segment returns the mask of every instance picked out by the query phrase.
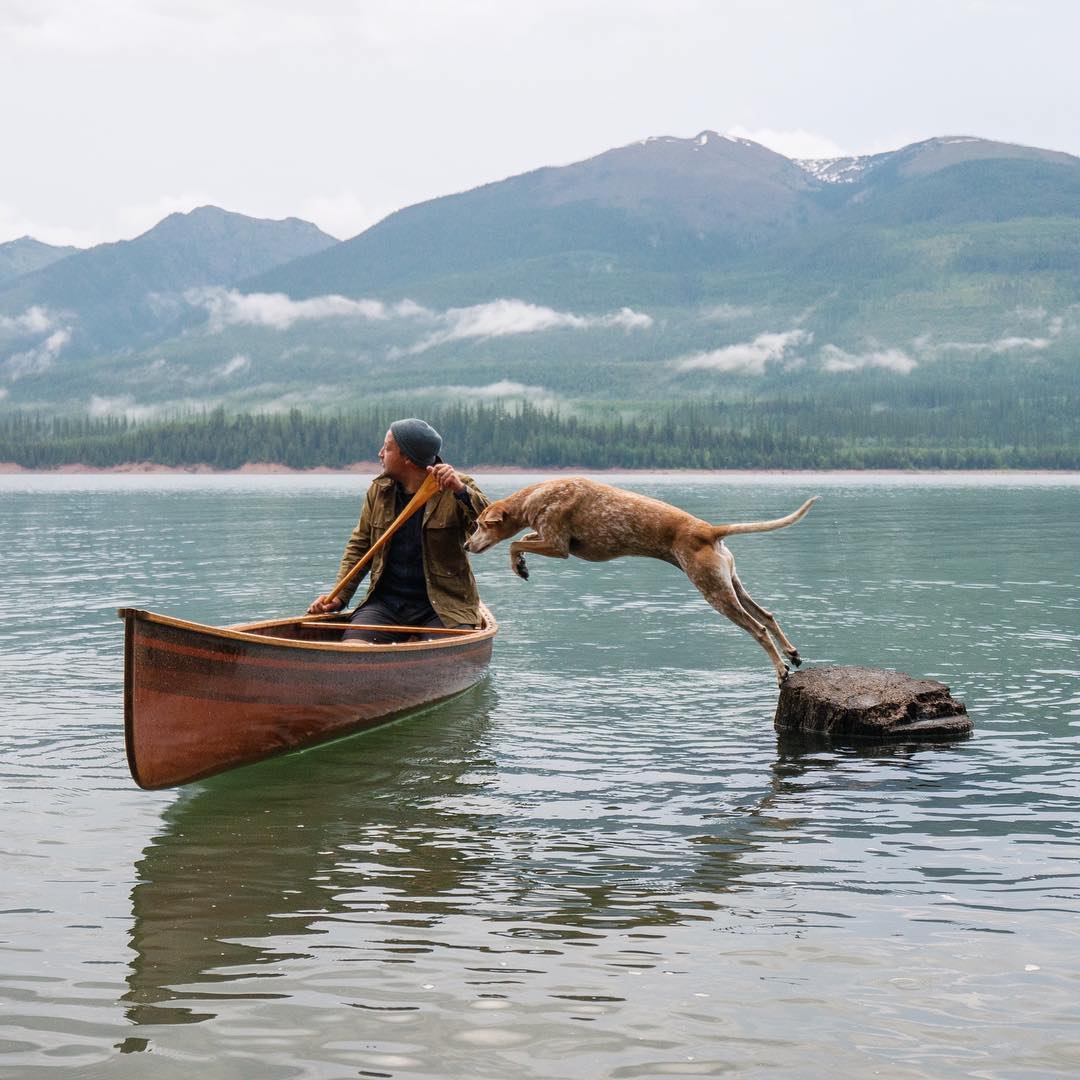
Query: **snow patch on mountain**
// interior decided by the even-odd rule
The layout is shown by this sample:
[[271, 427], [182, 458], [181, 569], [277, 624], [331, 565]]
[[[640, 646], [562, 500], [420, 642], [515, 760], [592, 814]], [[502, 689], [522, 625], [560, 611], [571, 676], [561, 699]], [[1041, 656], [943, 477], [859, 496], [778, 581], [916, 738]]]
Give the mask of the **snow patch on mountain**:
[[757, 147], [759, 144], [750, 139], [741, 137], [733, 133], [720, 134], [713, 130], [706, 129], [691, 138], [681, 138], [673, 136], [652, 136], [638, 141], [635, 145], [646, 146], [654, 144], [665, 144], [687, 146], [696, 151], [708, 146], [722, 142], [726, 142], [748, 147]]
[[872, 155], [863, 156], [816, 159], [793, 159], [794, 163], [821, 182], [836, 184], [849, 184], [859, 182], [871, 163]]

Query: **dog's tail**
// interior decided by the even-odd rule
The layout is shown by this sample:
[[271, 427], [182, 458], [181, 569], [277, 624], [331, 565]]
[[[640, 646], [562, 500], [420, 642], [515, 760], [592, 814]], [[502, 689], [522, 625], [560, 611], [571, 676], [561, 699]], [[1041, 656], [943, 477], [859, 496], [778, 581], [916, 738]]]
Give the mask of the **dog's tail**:
[[784, 517], [767, 521], [728, 524], [713, 526], [713, 537], [714, 543], [730, 535], [745, 533], [764, 532], [776, 530], [792, 525], [804, 516], [819, 497], [815, 496], [806, 501], [795, 511]]

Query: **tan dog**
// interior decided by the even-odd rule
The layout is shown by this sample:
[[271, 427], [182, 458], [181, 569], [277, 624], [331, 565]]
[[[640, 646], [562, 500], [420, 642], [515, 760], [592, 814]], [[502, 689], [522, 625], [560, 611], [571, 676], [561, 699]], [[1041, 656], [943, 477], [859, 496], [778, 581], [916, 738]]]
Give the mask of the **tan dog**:
[[489, 505], [479, 516], [476, 528], [466, 543], [467, 550], [478, 554], [527, 527], [535, 530], [510, 545], [511, 569], [525, 580], [528, 576], [524, 555], [529, 553], [563, 559], [572, 555], [588, 561], [604, 561], [623, 556], [653, 557], [680, 567], [707, 600], [717, 610], [754, 637], [771, 658], [780, 683], [791, 671], [780, 655], [773, 638], [794, 666], [802, 660], [771, 614], [751, 599], [736, 575], [733, 556], [722, 541], [726, 535], [777, 530], [801, 520], [818, 497], [811, 498], [790, 515], [769, 521], [714, 526], [666, 503], [581, 477], [537, 483]]

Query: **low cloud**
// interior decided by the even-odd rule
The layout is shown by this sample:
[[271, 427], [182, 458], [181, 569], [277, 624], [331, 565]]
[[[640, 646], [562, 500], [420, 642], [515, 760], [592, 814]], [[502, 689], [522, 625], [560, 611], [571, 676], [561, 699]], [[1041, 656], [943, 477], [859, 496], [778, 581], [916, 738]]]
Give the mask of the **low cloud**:
[[0, 336], [15, 340], [40, 335], [46, 335], [42, 340], [10, 355], [0, 366], [0, 370], [13, 380], [43, 373], [51, 367], [59, 354], [71, 341], [72, 333], [68, 327], [61, 325], [61, 318], [42, 305], [33, 305], [18, 315], [12, 316], [0, 316]]
[[489, 398], [500, 398], [509, 396], [526, 397], [551, 396], [550, 391], [541, 386], [530, 385], [508, 380], [502, 380], [479, 387], [459, 387], [478, 397]]
[[130, 420], [146, 420], [158, 418], [166, 412], [165, 406], [157, 405], [139, 405], [132, 395], [122, 395], [115, 397], [107, 397], [92, 395], [87, 410], [90, 417], [124, 417]]
[[793, 361], [798, 358], [789, 355], [799, 346], [810, 344], [813, 334], [800, 328], [779, 333], [771, 332], [762, 333], [749, 342], [739, 343], [710, 351], [697, 353], [678, 358], [670, 362], [677, 372], [704, 370], [732, 374], [762, 375], [767, 364], [783, 360]]
[[449, 309], [439, 317], [446, 327], [426, 336], [406, 352], [415, 354], [448, 342], [469, 339], [485, 339], [559, 329], [573, 329], [620, 328], [627, 331], [650, 328], [653, 324], [652, 316], [623, 307], [618, 312], [600, 316], [583, 316], [513, 299], [502, 299], [469, 307]]
[[215, 334], [232, 325], [252, 325], [287, 331], [295, 322], [339, 318], [383, 321], [393, 316], [416, 317], [426, 310], [409, 300], [391, 306], [377, 300], [366, 299], [354, 300], [338, 295], [327, 295], [301, 300], [293, 300], [284, 293], [246, 293], [218, 287], [188, 289], [184, 298], [193, 306], [205, 308], [209, 315], [209, 330]]
[[[932, 353], [953, 352], [968, 353], [972, 352], [987, 353], [998, 355], [1016, 352], [1042, 351], [1054, 344], [1061, 337], [1064, 327], [1064, 317], [1056, 316], [1048, 320], [1044, 334], [1039, 336], [1019, 335], [1004, 335], [994, 340], [965, 342], [953, 341], [934, 344], [926, 338], [920, 339], [927, 351]], [[1021, 318], [1031, 321], [1043, 321], [1047, 314], [1044, 308], [1018, 309], [1014, 312]]]
[[185, 310], [184, 302], [174, 293], [150, 292], [144, 298], [144, 302], [148, 307], [155, 318], [161, 321], [172, 320], [181, 316]]
[[43, 333], [53, 328], [56, 324], [56, 318], [43, 306], [33, 305], [18, 316], [6, 316], [0, 315], [0, 333], [7, 335], [18, 335]]
[[527, 400], [533, 404], [547, 408], [553, 407], [559, 403], [559, 396], [543, 386], [525, 384], [510, 380], [501, 380], [481, 386], [471, 386], [454, 384], [429, 387], [416, 391], [416, 393], [436, 393], [440, 395], [463, 398], [471, 400], [502, 400], [506, 399]]
[[64, 327], [53, 332], [38, 346], [12, 355], [3, 363], [3, 370], [13, 381], [23, 377], [41, 374], [51, 368], [58, 355], [71, 339], [71, 332]]
[[1054, 343], [1055, 336], [1038, 337], [1006, 336], [991, 341], [975, 342], [945, 342], [928, 346], [929, 350], [933, 352], [987, 352], [995, 354], [1024, 351], [1041, 351]]
[[341, 391], [340, 387], [327, 384], [317, 384], [301, 390], [282, 390], [278, 384], [261, 384], [246, 391], [242, 399], [249, 410], [276, 414], [286, 412], [294, 408], [320, 409], [340, 402]]
[[261, 326], [284, 331], [298, 322], [341, 318], [383, 322], [394, 319], [413, 320], [438, 326], [410, 348], [391, 348], [389, 356], [417, 354], [447, 342], [471, 339], [485, 339], [557, 329], [583, 329], [614, 328], [629, 331], [650, 328], [653, 324], [652, 316], [627, 308], [605, 315], [583, 316], [513, 299], [503, 299], [437, 313], [407, 298], [393, 304], [371, 299], [352, 299], [338, 295], [327, 295], [296, 301], [282, 293], [245, 293], [216, 286], [187, 290], [184, 297], [190, 305], [207, 310], [209, 332], [220, 333], [228, 326], [241, 325]]
[[1036, 338], [1017, 336], [1000, 338], [988, 344], [989, 351], [996, 354], [1018, 351], [1040, 351], [1050, 346], [1054, 342], [1054, 337], [1042, 337]]
[[705, 321], [724, 322], [731, 321], [752, 316], [754, 312], [753, 307], [727, 304], [718, 304], [702, 310], [701, 316]]
[[248, 356], [238, 353], [215, 370], [214, 374], [222, 378], [228, 378], [251, 367], [251, 362]]
[[917, 365], [916, 361], [897, 348], [878, 349], [856, 354], [850, 353], [832, 344], [827, 344], [821, 350], [821, 370], [830, 373], [846, 373], [871, 368], [883, 369], [902, 374], [909, 374]]

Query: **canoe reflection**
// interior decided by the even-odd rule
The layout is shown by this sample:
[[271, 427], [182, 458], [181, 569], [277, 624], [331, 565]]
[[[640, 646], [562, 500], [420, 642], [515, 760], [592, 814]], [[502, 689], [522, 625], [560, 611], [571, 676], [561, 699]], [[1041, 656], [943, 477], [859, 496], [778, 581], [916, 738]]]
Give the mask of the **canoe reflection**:
[[799, 781], [830, 760], [780, 746], [774, 763], [748, 777], [728, 746], [712, 768], [681, 774], [688, 751], [677, 739], [655, 742], [640, 775], [619, 767], [607, 775], [599, 758], [593, 776], [541, 764], [535, 747], [512, 746], [491, 719], [499, 700], [489, 682], [426, 715], [385, 730], [206, 780], [185, 793], [164, 815], [164, 827], [137, 865], [127, 1017], [137, 1023], [190, 1023], [216, 1016], [228, 1000], [291, 997], [297, 972], [299, 968], [323, 968], [332, 956], [373, 962], [351, 970], [353, 984], [385, 987], [386, 967], [422, 953], [470, 955], [470, 978], [505, 981], [507, 953], [520, 954], [533, 976], [572, 950], [601, 946], [606, 953], [638, 933], [646, 939], [704, 919], [799, 861], [798, 846], [808, 824]]
[[[276, 997], [274, 993], [243, 994], [238, 983], [274, 974], [258, 968], [305, 954], [275, 947], [278, 940], [322, 933], [314, 924], [364, 905], [357, 893], [376, 883], [380, 899], [388, 890], [418, 909], [439, 909], [437, 898], [455, 893], [487, 858], [489, 823], [480, 815], [457, 812], [469, 771], [484, 768], [484, 736], [496, 697], [487, 681], [427, 714], [368, 734], [215, 777], [191, 787], [164, 813], [164, 827], [136, 864], [131, 941], [133, 952], [125, 998], [128, 1018], [137, 1023], [191, 1023], [212, 1017], [215, 998]], [[228, 983], [228, 993], [214, 994], [213, 985]]]

